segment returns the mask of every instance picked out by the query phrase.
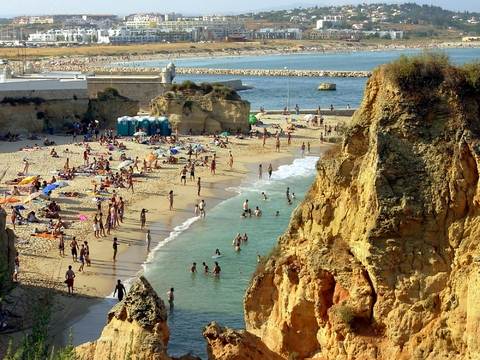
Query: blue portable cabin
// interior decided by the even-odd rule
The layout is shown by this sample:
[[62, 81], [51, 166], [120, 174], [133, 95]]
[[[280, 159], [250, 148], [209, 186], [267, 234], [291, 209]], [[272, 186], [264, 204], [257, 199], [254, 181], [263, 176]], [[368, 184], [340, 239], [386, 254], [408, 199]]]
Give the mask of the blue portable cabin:
[[120, 136], [127, 136], [129, 135], [130, 117], [126, 116], [123, 116], [117, 119], [117, 134]]
[[138, 123], [138, 118], [136, 115], [135, 117], [131, 117], [129, 121], [129, 129], [128, 134], [129, 136], [133, 136], [133, 134], [137, 131]]
[[149, 118], [145, 116], [141, 117], [139, 117], [137, 128], [142, 130], [143, 131], [147, 134], [150, 135], [150, 126], [151, 126]]
[[160, 125], [160, 132], [161, 136], [170, 136], [172, 133], [172, 131], [170, 123], [167, 117], [161, 117], [160, 119], [159, 117]]

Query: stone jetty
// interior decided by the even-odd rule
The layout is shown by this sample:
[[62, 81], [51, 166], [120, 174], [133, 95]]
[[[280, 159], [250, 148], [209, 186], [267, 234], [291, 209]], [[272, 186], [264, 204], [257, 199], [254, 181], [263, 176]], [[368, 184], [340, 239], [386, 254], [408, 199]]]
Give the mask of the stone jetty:
[[[334, 70], [307, 70], [285, 69], [217, 69], [207, 68], [185, 67], [177, 67], [176, 70], [177, 75], [221, 75], [244, 76], [273, 77], [320, 77], [353, 78], [362, 78], [369, 77], [372, 73], [369, 71], [352, 71], [344, 70], [340, 71]], [[103, 73], [107, 72], [114, 73], [126, 73], [130, 74], [135, 73], [151, 73], [160, 72], [162, 68], [156, 67], [114, 67], [110, 68], [102, 67], [97, 71]]]

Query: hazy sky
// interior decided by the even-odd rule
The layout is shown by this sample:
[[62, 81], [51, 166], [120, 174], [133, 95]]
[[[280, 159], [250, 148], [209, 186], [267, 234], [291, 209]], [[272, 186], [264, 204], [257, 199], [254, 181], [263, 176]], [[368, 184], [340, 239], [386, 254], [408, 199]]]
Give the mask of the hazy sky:
[[[383, 2], [379, 0], [375, 1], [337, 0], [326, 1], [322, 0], [317, 2], [309, 0], [244, 0], [240, 1], [224, 0], [176, 0], [172, 1], [158, 0], [26, 0], [16, 1], [0, 0], [0, 17], [27, 14], [54, 14], [77, 13], [99, 13], [124, 15], [135, 12], [158, 12], [173, 11], [183, 13], [188, 15], [197, 14], [225, 13], [227, 14], [275, 8], [289, 8], [297, 6], [318, 5], [335, 5], [365, 2]], [[480, 0], [433, 0], [429, 1], [419, 0], [415, 2], [436, 5], [451, 9], [458, 10], [480, 11]], [[386, 1], [389, 2], [409, 2], [405, 1]]]

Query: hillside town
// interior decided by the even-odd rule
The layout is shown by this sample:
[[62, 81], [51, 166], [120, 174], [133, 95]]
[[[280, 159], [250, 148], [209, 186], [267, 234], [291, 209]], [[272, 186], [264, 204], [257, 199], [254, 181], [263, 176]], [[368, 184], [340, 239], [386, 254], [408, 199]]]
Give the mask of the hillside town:
[[0, 19], [0, 46], [16, 46], [23, 45], [28, 47], [100, 44], [160, 43], [183, 42], [241, 41], [282, 39], [299, 40], [317, 40], [328, 39], [354, 41], [365, 39], [380, 39], [399, 40], [409, 38], [452, 36], [460, 37], [467, 41], [477, 40], [480, 33], [480, 14], [469, 12], [454, 12], [434, 6], [411, 4], [364, 4], [358, 5], [300, 8], [277, 11], [269, 11], [228, 16], [219, 15], [199, 16], [184, 16], [178, 13], [138, 13], [125, 16], [89, 14], [64, 15], [21, 16], [10, 19]]

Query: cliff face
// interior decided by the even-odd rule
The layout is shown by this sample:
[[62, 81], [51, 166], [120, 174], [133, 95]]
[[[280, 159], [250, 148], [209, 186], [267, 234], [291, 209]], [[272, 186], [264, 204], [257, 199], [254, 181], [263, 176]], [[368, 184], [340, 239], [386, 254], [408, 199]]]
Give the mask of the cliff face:
[[0, 103], [0, 133], [29, 133], [33, 132], [38, 133], [50, 128], [56, 131], [64, 131], [72, 128], [72, 123], [86, 119], [98, 119], [101, 123], [102, 127], [116, 127], [117, 118], [121, 116], [133, 116], [137, 114], [139, 109], [139, 102], [119, 97], [112, 97], [104, 100], [94, 99], [56, 99], [39, 101], [39, 99], [32, 98], [31, 101], [23, 101], [7, 103]]
[[241, 100], [239, 96], [234, 93], [235, 96], [228, 98], [220, 96], [216, 96], [211, 92], [206, 94], [200, 90], [194, 91], [183, 91], [179, 92], [168, 92], [152, 100], [151, 107], [151, 115], [156, 116], [167, 115], [171, 123], [173, 129], [178, 128], [179, 133], [189, 133], [191, 129], [193, 134], [199, 134], [203, 132], [212, 133], [226, 131], [236, 132], [238, 130], [246, 133], [249, 129], [248, 119], [250, 108], [249, 102]]
[[436, 80], [420, 79], [423, 86], [412, 89], [403, 83], [392, 80], [391, 67], [386, 66], [376, 71], [368, 82], [363, 102], [342, 145], [329, 153], [319, 162], [317, 178], [305, 200], [294, 213], [288, 230], [281, 238], [274, 254], [259, 270], [245, 296], [245, 316], [248, 331], [257, 336], [274, 352], [286, 358], [355, 359], [473, 359], [480, 355], [480, 275], [478, 268], [480, 261], [479, 239], [480, 235], [480, 194], [478, 168], [480, 161], [480, 96], [461, 70], [448, 66], [441, 69]]
[[83, 344], [76, 348], [76, 354], [81, 360], [122, 359], [131, 358], [165, 360], [170, 359], [165, 352], [169, 337], [169, 332], [167, 324], [167, 311], [163, 302], [157, 295], [146, 279], [141, 277], [134, 283], [125, 299], [112, 308], [108, 315], [107, 323], [99, 339], [92, 343]]
[[6, 219], [7, 215], [4, 209], [0, 208], [0, 294], [4, 294], [8, 289], [12, 283], [12, 277], [14, 270], [14, 263], [16, 251], [14, 241], [15, 243], [15, 237], [14, 232], [10, 229], [6, 229]]

